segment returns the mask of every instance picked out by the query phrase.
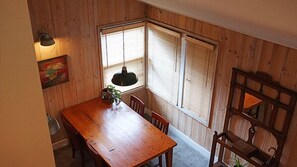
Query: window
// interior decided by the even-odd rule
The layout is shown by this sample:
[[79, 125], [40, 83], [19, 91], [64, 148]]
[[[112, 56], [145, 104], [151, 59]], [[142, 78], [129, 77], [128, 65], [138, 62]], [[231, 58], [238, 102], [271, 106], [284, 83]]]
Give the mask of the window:
[[184, 79], [183, 83], [184, 85], [182, 108], [183, 108], [193, 113], [196, 118], [202, 121], [208, 120], [209, 114], [210, 112], [212, 95], [215, 70], [215, 64], [216, 60], [215, 55], [213, 51], [214, 50], [214, 46], [196, 39], [190, 37], [186, 37], [186, 51]]
[[175, 104], [177, 104], [178, 94], [179, 78], [180, 56], [179, 52], [180, 48], [180, 34], [170, 30], [148, 23], [148, 77], [147, 86], [150, 90], [166, 100]]
[[[125, 52], [125, 65], [127, 68], [128, 72], [134, 72], [138, 78], [138, 82], [134, 85], [121, 87], [122, 86], [116, 86], [116, 89], [122, 90], [122, 92], [136, 88], [144, 85], [145, 81], [144, 60], [144, 23], [137, 23], [139, 24], [127, 25], [129, 26], [111, 28], [107, 29], [103, 29], [101, 32], [101, 47], [103, 68], [104, 84], [104, 88], [108, 85], [112, 84], [111, 80], [114, 74], [121, 71], [123, 64], [123, 49]], [[122, 45], [124, 40], [124, 46]], [[124, 29], [124, 34], [122, 33]]]
[[206, 42], [188, 36], [184, 33], [180, 33], [149, 23], [148, 24], [147, 31], [148, 37], [147, 48], [148, 56], [147, 69], [148, 67], [147, 88], [165, 100], [172, 103], [193, 118], [206, 125], [207, 125], [210, 113], [212, 98], [215, 72], [216, 58], [216, 53], [215, 46]]
[[[112, 76], [117, 72], [121, 71], [123, 64], [123, 49], [125, 52], [125, 64], [129, 72], [134, 72], [138, 78], [138, 82], [132, 86], [122, 87], [115, 86], [123, 92], [135, 88], [142, 86], [146, 83], [147, 88], [155, 94], [159, 96], [166, 101], [171, 103], [190, 116], [195, 119], [206, 125], [208, 124], [211, 107], [212, 98], [216, 64], [217, 48], [213, 44], [188, 36], [188, 34], [175, 31], [150, 23], [146, 23], [146, 39], [145, 34], [144, 22], [136, 24], [131, 24], [127, 26], [110, 28], [101, 30], [101, 42], [104, 83], [105, 87], [111, 83]], [[147, 54], [146, 61], [147, 72], [145, 72], [144, 58], [145, 50]], [[124, 50], [123, 47], [123, 40], [124, 42]]]

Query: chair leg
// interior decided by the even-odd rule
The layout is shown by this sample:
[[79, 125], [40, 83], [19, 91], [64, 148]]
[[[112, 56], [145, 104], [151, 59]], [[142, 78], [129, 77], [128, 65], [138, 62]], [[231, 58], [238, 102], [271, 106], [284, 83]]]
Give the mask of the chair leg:
[[96, 167], [105, 167], [104, 160], [100, 157], [93, 157], [93, 161], [94, 161]]
[[70, 139], [70, 143], [72, 148], [72, 157], [75, 158], [75, 147], [72, 141]]
[[85, 167], [85, 148], [84, 150], [83, 146], [80, 146], [81, 162], [82, 167]]
[[162, 155], [158, 157], [159, 159], [159, 167], [162, 167]]

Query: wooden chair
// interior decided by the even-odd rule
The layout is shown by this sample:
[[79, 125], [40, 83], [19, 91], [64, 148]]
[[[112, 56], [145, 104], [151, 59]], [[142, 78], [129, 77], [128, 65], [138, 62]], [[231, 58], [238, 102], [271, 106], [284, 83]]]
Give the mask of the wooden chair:
[[145, 106], [143, 102], [137, 97], [133, 95], [131, 95], [130, 100], [130, 104], [129, 106], [140, 115], [143, 117], [144, 117], [144, 112]]
[[95, 166], [98, 167], [106, 167], [108, 166], [100, 156], [96, 150], [92, 147], [91, 142], [93, 141], [86, 141], [86, 144], [88, 151], [91, 155], [94, 160]]
[[[169, 125], [169, 121], [168, 121], [162, 117], [162, 116], [157, 113], [153, 111], [152, 110], [151, 123], [160, 130], [167, 135], [168, 133]], [[155, 165], [158, 166], [162, 167], [162, 155], [161, 155], [157, 158], [159, 158], [159, 164]]]
[[76, 151], [80, 151], [82, 166], [84, 167], [85, 160], [84, 151], [84, 144], [85, 142], [83, 138], [76, 130], [66, 119], [63, 115], [61, 115], [61, 119], [64, 127], [67, 133], [69, 140], [69, 142], [72, 148], [72, 157], [75, 158], [75, 153]]

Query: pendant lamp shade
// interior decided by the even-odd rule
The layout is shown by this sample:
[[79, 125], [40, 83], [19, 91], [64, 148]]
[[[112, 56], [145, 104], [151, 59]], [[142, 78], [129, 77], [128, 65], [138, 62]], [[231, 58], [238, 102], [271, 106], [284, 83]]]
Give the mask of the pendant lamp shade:
[[124, 65], [122, 68], [122, 71], [119, 73], [114, 74], [112, 79], [112, 83], [119, 86], [129, 86], [134, 84], [138, 82], [138, 79], [136, 75], [134, 74], [136, 73], [131, 72], [127, 72], [127, 69]]
[[40, 41], [40, 45], [45, 46], [50, 46], [54, 44], [55, 44], [55, 42], [53, 38], [47, 33], [41, 33], [39, 36]]

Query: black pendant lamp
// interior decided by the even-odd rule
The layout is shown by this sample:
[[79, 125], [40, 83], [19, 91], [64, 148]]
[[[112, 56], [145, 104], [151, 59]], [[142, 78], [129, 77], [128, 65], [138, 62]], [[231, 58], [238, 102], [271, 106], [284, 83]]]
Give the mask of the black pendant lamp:
[[127, 72], [127, 67], [125, 65], [125, 40], [124, 29], [123, 31], [123, 64], [122, 71], [113, 75], [112, 82], [114, 84], [120, 86], [129, 86], [134, 84], [138, 82], [138, 79], [135, 73], [131, 72]]
[[126, 66], [123, 66], [122, 69], [122, 71], [113, 75], [112, 82], [114, 84], [120, 86], [129, 86], [134, 84], [138, 82], [138, 79], [136, 75], [134, 74], [136, 73], [131, 72], [127, 72], [127, 70]]

